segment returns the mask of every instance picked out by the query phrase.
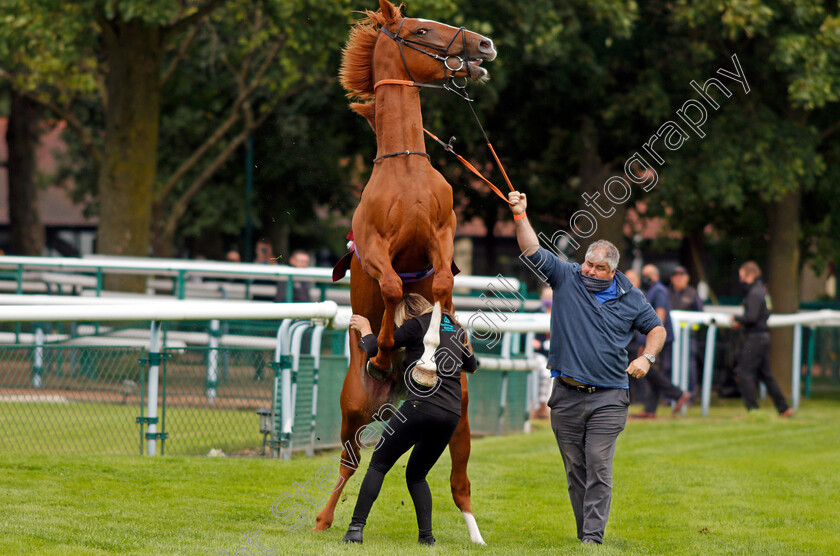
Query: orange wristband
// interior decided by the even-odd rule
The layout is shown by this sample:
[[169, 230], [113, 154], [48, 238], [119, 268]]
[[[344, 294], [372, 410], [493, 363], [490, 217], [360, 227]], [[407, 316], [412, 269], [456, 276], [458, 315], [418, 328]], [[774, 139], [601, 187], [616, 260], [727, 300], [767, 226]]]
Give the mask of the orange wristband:
[[526, 213], [524, 211], [523, 213], [516, 215], [513, 216], [513, 219], [516, 221], [524, 219], [526, 217]]

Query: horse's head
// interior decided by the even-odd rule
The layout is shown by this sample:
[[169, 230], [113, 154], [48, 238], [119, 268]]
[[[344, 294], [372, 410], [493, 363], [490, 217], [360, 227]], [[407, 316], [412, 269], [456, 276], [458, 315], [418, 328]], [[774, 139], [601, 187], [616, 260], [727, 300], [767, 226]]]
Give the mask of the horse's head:
[[464, 28], [457, 28], [431, 20], [402, 17], [398, 8], [386, 0], [380, 0], [380, 10], [383, 21], [379, 43], [391, 43], [397, 48], [385, 48], [382, 55], [393, 56], [397, 53], [396, 64], [404, 69], [408, 78], [418, 82], [430, 82], [455, 77], [464, 77], [483, 82], [488, 78], [488, 71], [480, 65], [483, 60], [492, 61], [496, 56], [496, 51], [492, 40]]

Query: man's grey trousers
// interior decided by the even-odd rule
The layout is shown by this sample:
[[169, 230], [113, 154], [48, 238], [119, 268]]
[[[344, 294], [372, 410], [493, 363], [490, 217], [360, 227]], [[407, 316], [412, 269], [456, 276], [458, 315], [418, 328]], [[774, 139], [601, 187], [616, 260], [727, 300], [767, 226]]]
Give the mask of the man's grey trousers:
[[564, 463], [571, 502], [577, 525], [577, 537], [582, 540], [590, 539], [602, 543], [610, 508], [612, 485], [612, 463], [618, 434], [625, 428], [628, 413], [629, 393], [628, 389], [612, 388], [599, 389], [591, 394], [567, 389], [556, 376], [553, 380], [548, 406], [551, 410], [551, 423]]

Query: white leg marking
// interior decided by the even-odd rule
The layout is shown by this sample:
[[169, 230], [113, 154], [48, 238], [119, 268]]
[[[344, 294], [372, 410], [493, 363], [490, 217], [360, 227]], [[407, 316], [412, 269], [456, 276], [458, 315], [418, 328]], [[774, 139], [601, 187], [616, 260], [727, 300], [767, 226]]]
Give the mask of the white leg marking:
[[462, 512], [470, 535], [471, 541], [478, 544], [485, 545], [486, 544], [482, 537], [473, 514], [466, 512]]
[[435, 302], [429, 327], [424, 338], [424, 352], [414, 369], [412, 375], [419, 384], [426, 386], [431, 386], [435, 384], [436, 380], [436, 366], [434, 360], [434, 354], [440, 343], [440, 328], [442, 313], [440, 302]]

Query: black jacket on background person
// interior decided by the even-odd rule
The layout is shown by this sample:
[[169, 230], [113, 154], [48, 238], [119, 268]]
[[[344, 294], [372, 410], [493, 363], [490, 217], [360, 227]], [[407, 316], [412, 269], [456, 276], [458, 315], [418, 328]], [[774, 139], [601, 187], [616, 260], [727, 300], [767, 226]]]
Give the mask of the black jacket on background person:
[[767, 321], [770, 315], [770, 310], [768, 306], [769, 297], [763, 282], [760, 278], [756, 278], [750, 286], [748, 291], [742, 303], [744, 310], [743, 316], [736, 316], [735, 320], [742, 325], [744, 333], [748, 334], [752, 333], [769, 332]]
[[688, 285], [686, 288], [680, 291], [676, 291], [672, 288], [669, 288], [669, 297], [671, 306], [671, 310], [698, 311], [703, 311], [703, 304], [699, 297], [696, 289]]

